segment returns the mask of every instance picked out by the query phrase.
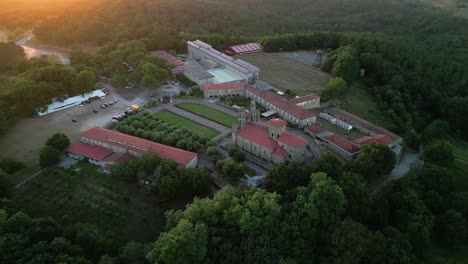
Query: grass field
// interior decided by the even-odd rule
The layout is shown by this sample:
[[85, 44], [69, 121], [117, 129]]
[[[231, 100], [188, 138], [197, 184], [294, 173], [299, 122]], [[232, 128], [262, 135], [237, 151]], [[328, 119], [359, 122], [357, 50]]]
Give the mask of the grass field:
[[[143, 188], [139, 188], [133, 184], [127, 184], [106, 174], [98, 173], [95, 165], [82, 161], [77, 164], [69, 170], [65, 170], [57, 168], [52, 168], [28, 183], [14, 193], [12, 199], [19, 209], [23, 210], [32, 216], [39, 217], [51, 216], [58, 222], [64, 221], [64, 216], [73, 222], [81, 222], [94, 223], [104, 232], [108, 232], [118, 239], [134, 240], [143, 242], [155, 240], [159, 232], [163, 230], [165, 222], [164, 212], [168, 209], [182, 209], [186, 203], [191, 201], [191, 197], [178, 197], [178, 200], [171, 202], [164, 202], [155, 194]], [[73, 170], [79, 168], [79, 172]]]
[[237, 57], [260, 68], [260, 72], [259, 79], [264, 81], [281, 90], [291, 89], [297, 93], [297, 95], [304, 95], [312, 93], [319, 93], [330, 78], [329, 74], [322, 71], [318, 68], [313, 66], [307, 65], [275, 53], [260, 52], [258, 53], [245, 54]]
[[464, 142], [456, 142], [454, 145], [454, 150], [455, 162], [447, 168], [456, 176], [456, 185], [460, 191], [468, 191], [468, 173], [467, 175], [468, 169], [468, 143]]
[[215, 109], [205, 105], [194, 103], [180, 103], [176, 105], [176, 106], [199, 115], [208, 119], [229, 127], [233, 124], [237, 122], [237, 118], [233, 116]]
[[387, 129], [392, 130], [395, 126], [392, 120], [387, 117], [384, 112], [379, 109], [375, 99], [372, 98], [365, 89], [364, 84], [358, 82], [354, 82], [348, 89], [347, 93], [340, 100], [335, 100], [343, 109], [368, 121], [383, 127]]
[[192, 131], [198, 135], [202, 137], [210, 138], [210, 139], [215, 137], [220, 134], [219, 132], [201, 125], [193, 122], [189, 120], [177, 115], [165, 110], [154, 114], [156, 117], [164, 121], [176, 126], [186, 128]]

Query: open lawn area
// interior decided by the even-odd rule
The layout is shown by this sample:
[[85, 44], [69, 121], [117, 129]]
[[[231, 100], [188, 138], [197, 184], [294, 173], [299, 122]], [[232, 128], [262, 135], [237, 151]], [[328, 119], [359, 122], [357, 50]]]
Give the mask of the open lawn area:
[[191, 121], [187, 119], [168, 111], [164, 110], [154, 114], [156, 117], [166, 122], [176, 126], [186, 128], [190, 130], [198, 135], [202, 137], [205, 137], [210, 139], [215, 137], [220, 134], [220, 133], [214, 130], [204, 126]]
[[179, 197], [176, 201], [165, 202], [155, 194], [134, 184], [127, 184], [109, 175], [98, 172], [96, 166], [82, 160], [69, 170], [65, 170], [57, 168], [51, 168], [13, 193], [12, 200], [18, 208], [35, 217], [41, 217], [52, 216], [56, 221], [61, 222], [67, 221], [72, 223], [79, 222], [96, 224], [104, 232], [108, 232], [118, 239], [134, 240], [143, 242], [154, 241], [160, 232], [164, 229], [165, 221], [164, 212], [169, 209], [183, 209], [186, 203], [191, 202], [191, 197]]
[[205, 105], [194, 103], [190, 103], [184, 102], [186, 103], [180, 103], [176, 105], [178, 107], [206, 118], [231, 128], [232, 124], [233, 124], [237, 122], [237, 118], [233, 116], [215, 109]]
[[340, 99], [335, 100], [336, 103], [341, 106], [341, 108], [370, 122], [378, 125], [390, 130], [394, 130], [395, 126], [392, 120], [385, 115], [385, 113], [380, 110], [376, 102], [366, 90], [364, 84], [358, 82], [354, 82], [348, 89], [345, 95]]
[[456, 185], [460, 191], [464, 191], [468, 190], [468, 173], [467, 175], [468, 169], [468, 143], [464, 142], [455, 142], [454, 145], [454, 152], [455, 160], [448, 168], [456, 177]]
[[297, 95], [304, 95], [314, 93], [319, 93], [330, 78], [330, 75], [320, 70], [320, 68], [305, 64], [284, 56], [277, 53], [258, 52], [260, 53], [256, 53], [244, 54], [237, 57], [250, 63], [260, 68], [259, 80], [260, 79], [281, 90], [291, 89], [296, 92]]

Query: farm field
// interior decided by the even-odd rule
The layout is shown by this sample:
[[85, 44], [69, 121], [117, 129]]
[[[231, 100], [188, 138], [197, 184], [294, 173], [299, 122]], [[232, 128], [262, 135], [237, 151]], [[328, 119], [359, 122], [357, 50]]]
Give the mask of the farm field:
[[202, 137], [205, 137], [210, 139], [215, 137], [220, 134], [220, 133], [214, 130], [201, 125], [175, 114], [165, 110], [159, 112], [154, 114], [156, 117], [166, 122], [176, 126], [186, 128], [192, 131], [198, 135]]
[[176, 106], [185, 110], [189, 111], [206, 118], [226, 126], [231, 127], [233, 123], [236, 123], [237, 119], [237, 118], [233, 116], [215, 109], [205, 105], [193, 103], [180, 103], [176, 105]]
[[61, 222], [69, 221], [95, 224], [104, 232], [108, 232], [120, 240], [153, 241], [164, 228], [165, 221], [164, 212], [169, 209], [182, 209], [191, 197], [179, 197], [177, 201], [165, 202], [152, 192], [133, 184], [127, 184], [106, 174], [98, 172], [95, 165], [81, 161], [68, 170], [57, 168], [51, 168], [25, 185], [14, 193], [12, 199], [18, 208], [35, 217], [41, 217], [52, 216], [56, 221]]
[[320, 68], [305, 64], [282, 55], [278, 53], [271, 53], [262, 52], [258, 53], [253, 53], [237, 56], [237, 58], [244, 60], [260, 68], [260, 72], [259, 79], [266, 82], [280, 90], [290, 89], [296, 92], [297, 95], [304, 95], [312, 93], [319, 93], [330, 78], [329, 74], [321, 71]]

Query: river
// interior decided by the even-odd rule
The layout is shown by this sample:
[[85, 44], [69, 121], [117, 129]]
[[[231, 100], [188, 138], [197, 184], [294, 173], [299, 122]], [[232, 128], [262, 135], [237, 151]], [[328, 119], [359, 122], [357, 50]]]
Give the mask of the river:
[[15, 42], [15, 43], [23, 48], [25, 52], [27, 58], [29, 59], [33, 57], [39, 57], [44, 55], [46, 56], [53, 55], [57, 56], [62, 64], [67, 64], [71, 63], [67, 55], [61, 52], [48, 47], [32, 47], [27, 44], [32, 38], [33, 36], [32, 34], [28, 34]]

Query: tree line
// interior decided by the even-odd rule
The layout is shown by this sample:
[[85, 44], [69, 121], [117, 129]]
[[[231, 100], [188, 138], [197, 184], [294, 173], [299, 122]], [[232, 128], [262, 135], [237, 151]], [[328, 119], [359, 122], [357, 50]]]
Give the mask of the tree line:
[[358, 33], [312, 33], [281, 35], [263, 37], [261, 41], [267, 51], [314, 49], [328, 50], [328, 59], [322, 66], [323, 70], [329, 72], [335, 77], [341, 77], [349, 83], [358, 80], [365, 81], [370, 94], [379, 101], [382, 109], [397, 125], [396, 132], [405, 133], [413, 129], [419, 132], [423, 131], [433, 120], [440, 119], [449, 121], [450, 130], [455, 135], [465, 138], [468, 134], [468, 120], [467, 95], [468, 75], [466, 65], [466, 47], [456, 52], [435, 51], [426, 48], [425, 44], [419, 44], [405, 37], [393, 37], [380, 34]]

